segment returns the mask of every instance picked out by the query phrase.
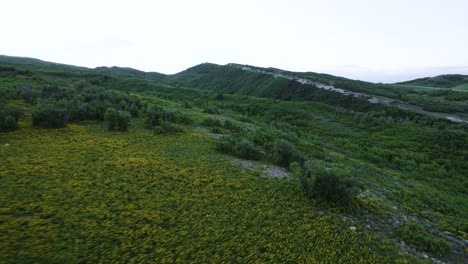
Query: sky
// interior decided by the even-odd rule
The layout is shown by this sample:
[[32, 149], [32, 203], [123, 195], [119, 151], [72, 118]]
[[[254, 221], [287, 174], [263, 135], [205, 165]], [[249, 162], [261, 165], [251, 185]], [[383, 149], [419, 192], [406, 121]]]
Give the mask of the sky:
[[468, 74], [468, 0], [268, 0], [177, 0], [157, 1], [133, 0], [129, 1], [69, 0], [54, 1], [50, 0], [0, 0], [0, 54], [14, 56], [31, 57], [54, 62], [90, 67], [105, 66], [131, 67], [141, 70], [172, 74], [201, 63], [208, 62], [220, 64], [236, 63], [279, 68], [292, 71], [309, 71], [327, 73], [350, 78], [376, 82], [395, 82], [421, 77], [452, 73]]

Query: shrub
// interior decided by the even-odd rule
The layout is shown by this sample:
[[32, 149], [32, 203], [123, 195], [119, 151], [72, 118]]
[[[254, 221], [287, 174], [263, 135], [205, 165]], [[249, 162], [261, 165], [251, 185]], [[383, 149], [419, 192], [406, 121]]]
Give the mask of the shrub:
[[[343, 180], [343, 179], [331, 173], [326, 173], [328, 174], [317, 175], [313, 181], [312, 186], [307, 186], [311, 189], [308, 192], [312, 197], [328, 202], [349, 206], [352, 199], [352, 194], [351, 190], [352, 186], [351, 182]], [[310, 177], [310, 175], [307, 176]]]
[[248, 140], [244, 138], [232, 137], [224, 137], [219, 140], [217, 146], [217, 150], [223, 153], [232, 155], [240, 158], [251, 159], [255, 160], [260, 159], [261, 155], [261, 151], [255, 144]]
[[145, 122], [147, 127], [151, 128], [155, 126], [160, 125], [164, 122], [178, 124], [190, 124], [194, 121], [190, 117], [177, 110], [163, 109], [159, 107], [153, 106], [148, 106], [146, 110], [147, 118]]
[[68, 120], [68, 116], [67, 112], [63, 106], [56, 101], [52, 100], [47, 100], [41, 102], [36, 105], [32, 113], [32, 122], [33, 126], [36, 126], [46, 128], [61, 128], [66, 126]]
[[113, 108], [108, 108], [105, 114], [105, 119], [108, 123], [108, 130], [113, 131], [127, 131], [130, 123], [131, 117], [130, 113], [126, 111], [122, 111], [120, 110], [118, 111]]
[[35, 102], [36, 98], [39, 97], [39, 93], [31, 88], [30, 86], [20, 86], [16, 87], [17, 98], [21, 98], [26, 102], [31, 104]]
[[153, 126], [160, 125], [162, 122], [162, 109], [154, 106], [152, 106], [151, 105], [146, 108], [147, 120], [146, 118], [145, 123], [148, 128], [152, 128]]
[[321, 163], [315, 163], [309, 168], [303, 168], [296, 162], [291, 163], [291, 169], [296, 176], [299, 177], [299, 181], [307, 196], [321, 201], [343, 206], [348, 206], [351, 204], [354, 187], [354, 182], [350, 180], [346, 180], [336, 174], [339, 172], [325, 169]]
[[305, 159], [302, 153], [296, 149], [294, 145], [291, 143], [287, 141], [283, 140], [278, 140], [280, 141], [275, 142], [273, 150], [274, 158], [276, 163], [282, 166], [287, 167], [289, 166], [291, 162], [297, 162], [301, 164], [304, 163]]
[[193, 122], [188, 116], [177, 110], [166, 109], [162, 109], [162, 119], [167, 122], [179, 124], [189, 124]]
[[240, 132], [242, 129], [236, 125], [230, 120], [225, 120], [223, 126], [224, 128], [233, 132]]
[[17, 120], [14, 116], [6, 114], [5, 111], [1, 110], [0, 111], [0, 131], [6, 132], [13, 131], [17, 129]]
[[183, 132], [184, 131], [180, 126], [172, 124], [171, 123], [166, 121], [161, 126], [154, 129], [154, 132], [158, 134], [175, 133]]
[[201, 124], [205, 126], [214, 127], [221, 127], [222, 125], [222, 124], [221, 120], [214, 118], [207, 118], [203, 120]]
[[218, 114], [220, 113], [218, 109], [217, 108], [213, 106], [210, 106], [203, 110], [204, 113], [213, 114]]

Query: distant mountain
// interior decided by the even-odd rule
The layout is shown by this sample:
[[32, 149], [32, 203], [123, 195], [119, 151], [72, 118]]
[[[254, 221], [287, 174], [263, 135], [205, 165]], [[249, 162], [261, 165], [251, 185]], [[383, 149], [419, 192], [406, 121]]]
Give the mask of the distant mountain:
[[34, 70], [38, 70], [44, 72], [60, 72], [67, 71], [70, 75], [72, 69], [74, 75], [81, 74], [98, 74], [100, 73], [110, 75], [123, 75], [127, 76], [140, 77], [152, 79], [160, 79], [166, 76], [160, 73], [154, 72], [146, 72], [126, 67], [115, 67], [117, 66], [109, 67], [102, 67], [90, 68], [71, 65], [49, 62], [33, 58], [23, 57], [19, 57], [0, 55], [0, 64], [4, 67], [21, 67], [21, 69]]
[[468, 75], [452, 74], [446, 75], [441, 75], [433, 77], [428, 77], [402, 82], [396, 84], [402, 85], [425, 86], [429, 87], [448, 88], [457, 88], [461, 86], [468, 87]]
[[115, 66], [111, 67], [96, 67], [95, 70], [99, 72], [118, 75], [123, 75], [139, 77], [148, 78], [160, 79], [166, 76], [167, 75], [155, 72], [146, 72], [126, 67], [118, 67]]
[[70, 68], [76, 70], [88, 70], [88, 68], [71, 65], [57, 63], [45, 61], [39, 59], [24, 57], [18, 57], [12, 56], [0, 55], [0, 63], [4, 66], [11, 66], [20, 65], [24, 68], [50, 67], [51, 68]]

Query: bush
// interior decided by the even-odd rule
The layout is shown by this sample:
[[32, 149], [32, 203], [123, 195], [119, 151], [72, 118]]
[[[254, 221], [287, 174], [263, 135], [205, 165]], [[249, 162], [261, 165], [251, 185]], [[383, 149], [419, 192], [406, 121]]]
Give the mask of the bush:
[[261, 158], [261, 152], [257, 146], [253, 143], [245, 138], [231, 137], [222, 137], [218, 142], [217, 146], [217, 150], [223, 153], [232, 155], [241, 158], [257, 160]]
[[306, 169], [301, 167], [297, 162], [292, 162], [291, 168], [295, 175], [299, 177], [299, 181], [307, 196], [321, 201], [343, 206], [348, 206], [351, 204], [354, 187], [354, 182], [350, 180], [346, 180], [337, 175], [339, 172], [328, 170], [319, 163], [315, 163], [311, 167]]
[[0, 131], [2, 131], [7, 132], [16, 130], [18, 128], [17, 123], [20, 117], [21, 117], [25, 114], [24, 113], [23, 109], [16, 107], [12, 106], [8, 106], [8, 107], [0, 105]]
[[213, 114], [220, 114], [219, 110], [215, 107], [214, 106], [210, 106], [203, 110], [204, 113]]
[[61, 128], [66, 126], [68, 120], [68, 116], [67, 112], [63, 106], [56, 101], [51, 100], [47, 100], [41, 102], [36, 105], [32, 113], [32, 122], [33, 126], [36, 126], [46, 128]]
[[165, 109], [155, 106], [148, 106], [146, 110], [147, 118], [145, 122], [147, 127], [151, 128], [155, 126], [160, 125], [164, 122], [178, 124], [190, 124], [194, 121], [190, 117], [177, 110]]
[[14, 116], [5, 114], [5, 112], [1, 110], [0, 111], [0, 131], [6, 132], [13, 131], [17, 129], [17, 121]]
[[122, 111], [120, 110], [118, 111], [113, 108], [108, 108], [105, 114], [105, 119], [108, 123], [108, 130], [113, 131], [127, 131], [130, 123], [131, 117], [130, 113], [126, 111]]
[[154, 106], [149, 105], [146, 110], [147, 118], [145, 121], [145, 123], [148, 128], [152, 128], [154, 126], [160, 125], [162, 122], [162, 109]]
[[207, 118], [203, 120], [201, 124], [205, 126], [214, 127], [222, 127], [222, 123], [221, 120], [214, 118]]
[[184, 131], [180, 126], [172, 124], [171, 123], [166, 121], [161, 126], [154, 129], [154, 132], [158, 134], [175, 133], [183, 132]]
[[313, 197], [324, 201], [348, 206], [351, 202], [352, 198], [352, 194], [351, 190], [352, 186], [351, 182], [346, 181], [339, 177], [333, 174], [328, 173], [328, 174], [317, 175], [311, 187], [309, 193]]
[[234, 124], [231, 120], [225, 120], [223, 126], [224, 128], [233, 132], [239, 132], [243, 130], [238, 126]]
[[294, 144], [284, 140], [280, 140], [280, 141], [275, 142], [274, 146], [273, 151], [275, 162], [279, 165], [286, 167], [288, 167], [289, 166], [291, 162], [297, 162], [301, 164], [304, 163], [305, 159], [303, 154], [295, 148]]

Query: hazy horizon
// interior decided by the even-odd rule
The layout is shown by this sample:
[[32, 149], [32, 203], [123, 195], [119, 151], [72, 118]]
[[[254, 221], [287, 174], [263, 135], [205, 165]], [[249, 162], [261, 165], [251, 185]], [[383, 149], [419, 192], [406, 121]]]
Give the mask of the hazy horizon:
[[303, 1], [299, 0], [281, 1], [215, 1], [211, 0], [193, 1], [96, 1], [34, 1], [21, 0], [2, 4], [3, 13], [0, 22], [4, 27], [0, 44], [0, 54], [11, 56], [30, 57], [53, 62], [89, 67], [108, 66], [130, 67], [140, 70], [172, 74], [204, 62], [220, 64], [235, 63], [278, 68], [291, 71], [307, 71], [325, 73], [356, 79], [375, 82], [394, 82], [445, 74], [468, 74], [468, 33], [466, 35], [468, 2], [461, 0], [372, 1], [368, 0], [349, 1], [331, 0]]

